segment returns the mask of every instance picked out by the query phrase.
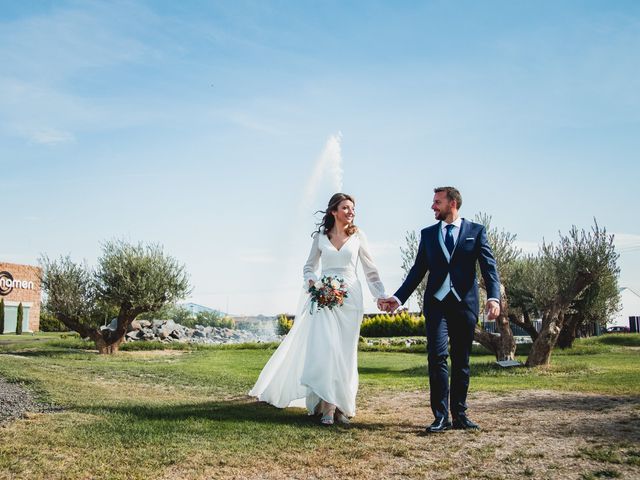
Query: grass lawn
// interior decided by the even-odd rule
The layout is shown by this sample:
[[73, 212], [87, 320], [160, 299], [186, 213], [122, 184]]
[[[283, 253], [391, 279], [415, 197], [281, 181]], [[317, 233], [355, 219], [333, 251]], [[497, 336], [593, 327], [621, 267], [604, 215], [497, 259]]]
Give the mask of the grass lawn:
[[[87, 345], [75, 338], [49, 335], [0, 336], [0, 377], [23, 384], [37, 399], [64, 407], [57, 413], [33, 414], [0, 428], [0, 479], [139, 478], [300, 478], [342, 476], [369, 478], [393, 476], [412, 478], [576, 478], [600, 478], [607, 475], [640, 476], [640, 450], [634, 442], [640, 433], [640, 335], [610, 335], [578, 342], [573, 350], [554, 353], [550, 368], [504, 370], [493, 366], [493, 357], [478, 351], [472, 356], [471, 411], [489, 427], [479, 433], [447, 432], [436, 439], [416, 435], [430, 420], [425, 353], [363, 351], [359, 355], [360, 374], [359, 411], [351, 426], [323, 428], [299, 409], [278, 410], [245, 397], [273, 349], [250, 347], [211, 347], [192, 350], [130, 351], [105, 357], [84, 349]], [[518, 420], [530, 415], [537, 426], [551, 419], [558, 433], [572, 438], [567, 451], [551, 454], [542, 447], [553, 444], [554, 432], [547, 438], [532, 438], [532, 447], [521, 451], [512, 443], [530, 427], [519, 427]], [[607, 415], [619, 415], [621, 435], [600, 436], [600, 430], [576, 431], [586, 421], [611, 421]], [[583, 417], [556, 423], [565, 414], [584, 413]], [[466, 457], [454, 460], [464, 450], [472, 452]], [[529, 453], [538, 446], [537, 457]]]

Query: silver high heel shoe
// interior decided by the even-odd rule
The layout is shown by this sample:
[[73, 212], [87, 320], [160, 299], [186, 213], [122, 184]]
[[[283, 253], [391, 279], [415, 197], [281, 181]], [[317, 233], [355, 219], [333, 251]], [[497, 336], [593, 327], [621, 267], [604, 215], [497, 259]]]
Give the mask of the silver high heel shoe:
[[335, 405], [331, 406], [327, 411], [323, 412], [323, 416], [321, 418], [321, 424], [326, 425], [333, 425], [334, 423], [334, 418], [336, 409]]

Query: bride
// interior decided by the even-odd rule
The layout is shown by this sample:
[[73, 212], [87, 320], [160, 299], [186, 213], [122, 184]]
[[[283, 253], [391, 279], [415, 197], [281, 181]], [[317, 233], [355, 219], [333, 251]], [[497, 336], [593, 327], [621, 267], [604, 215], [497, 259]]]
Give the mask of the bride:
[[341, 278], [346, 286], [347, 295], [343, 304], [332, 308], [313, 308], [310, 295], [306, 295], [300, 303], [292, 328], [263, 369], [256, 383], [248, 394], [279, 408], [290, 406], [305, 406], [310, 414], [322, 415], [321, 422], [328, 426], [336, 422], [349, 423], [348, 418], [355, 415], [355, 400], [358, 387], [357, 352], [360, 326], [363, 316], [362, 288], [356, 274], [357, 264], [361, 261], [369, 289], [376, 299], [387, 298], [376, 267], [369, 252], [366, 237], [353, 223], [355, 215], [355, 200], [349, 195], [337, 192], [331, 198], [317, 232], [314, 232], [311, 251], [303, 270], [305, 283], [310, 288], [317, 280], [316, 271], [320, 261], [322, 265], [321, 277], [328, 276]]

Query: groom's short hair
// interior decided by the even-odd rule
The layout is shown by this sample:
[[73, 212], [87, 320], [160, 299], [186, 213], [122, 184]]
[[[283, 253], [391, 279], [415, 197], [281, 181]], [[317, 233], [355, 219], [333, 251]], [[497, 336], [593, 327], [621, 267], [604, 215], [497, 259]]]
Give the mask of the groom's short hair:
[[446, 192], [447, 199], [450, 201], [456, 201], [457, 209], [460, 209], [462, 202], [462, 198], [460, 193], [455, 187], [448, 186], [444, 187], [440, 187], [434, 188], [434, 193]]

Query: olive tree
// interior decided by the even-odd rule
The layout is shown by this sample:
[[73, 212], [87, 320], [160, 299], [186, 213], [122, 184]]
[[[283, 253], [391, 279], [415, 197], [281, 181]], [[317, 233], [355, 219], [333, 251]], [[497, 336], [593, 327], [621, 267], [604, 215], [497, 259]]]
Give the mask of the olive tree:
[[[94, 270], [85, 264], [75, 263], [67, 256], [54, 261], [43, 255], [40, 260], [42, 270], [42, 285], [45, 296], [45, 309], [54, 315], [70, 329], [94, 341], [99, 352], [104, 354], [117, 352], [132, 321], [142, 313], [156, 311], [185, 297], [189, 292], [189, 282], [184, 266], [166, 254], [160, 246], [155, 244], [130, 244], [120, 240], [106, 242], [103, 246], [103, 252]], [[107, 327], [100, 324], [106, 319], [115, 316], [114, 321]]]
[[572, 305], [570, 311], [565, 317], [565, 321], [560, 333], [557, 344], [561, 348], [571, 348], [580, 330], [589, 329], [594, 325], [604, 328], [607, 324], [621, 308], [618, 280], [619, 268], [614, 263], [595, 279], [594, 282], [587, 287], [582, 295]]
[[[608, 277], [617, 278], [618, 272], [617, 261], [618, 257], [613, 244], [613, 236], [606, 233], [606, 229], [600, 228], [596, 221], [591, 231], [579, 230], [574, 226], [565, 237], [562, 233], [557, 244], [544, 242], [537, 256], [527, 258], [527, 277], [520, 280], [527, 282], [517, 287], [526, 292], [531, 306], [542, 318], [541, 330], [535, 338], [527, 360], [527, 366], [547, 365], [550, 361], [552, 351], [556, 347], [560, 334], [578, 305], [582, 302], [590, 302], [589, 296], [599, 293], [597, 285], [601, 278]], [[614, 297], [609, 303], [615, 308], [616, 301]], [[603, 289], [602, 294], [608, 295]]]

